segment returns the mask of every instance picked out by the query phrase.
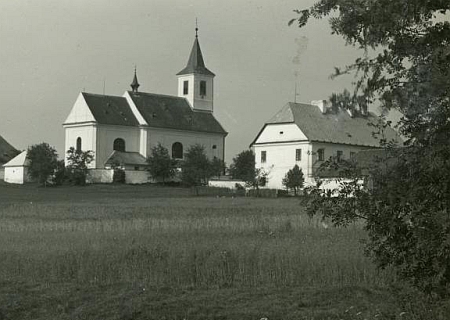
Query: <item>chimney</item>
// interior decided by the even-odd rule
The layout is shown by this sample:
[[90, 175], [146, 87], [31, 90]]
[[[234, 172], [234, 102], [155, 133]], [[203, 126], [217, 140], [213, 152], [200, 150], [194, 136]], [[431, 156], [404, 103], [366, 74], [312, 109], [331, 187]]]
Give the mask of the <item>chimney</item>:
[[325, 114], [327, 111], [327, 101], [325, 100], [313, 100], [312, 102], [311, 100], [311, 105], [313, 105], [317, 106], [320, 110], [322, 114]]

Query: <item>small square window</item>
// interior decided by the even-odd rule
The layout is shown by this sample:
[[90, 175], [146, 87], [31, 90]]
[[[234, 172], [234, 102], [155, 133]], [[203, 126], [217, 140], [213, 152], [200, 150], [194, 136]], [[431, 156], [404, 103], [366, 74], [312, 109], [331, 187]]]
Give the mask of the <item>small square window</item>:
[[261, 151], [261, 163], [265, 163], [267, 160], [267, 152], [265, 151]]
[[188, 88], [188, 81], [184, 81], [183, 84], [183, 94], [186, 95], [187, 95], [189, 91]]
[[139, 171], [139, 166], [135, 166], [134, 169], [135, 171]]
[[295, 160], [297, 161], [301, 161], [301, 155], [302, 157], [301, 149], [296, 149]]
[[318, 152], [318, 161], [324, 161], [325, 156], [323, 147], [322, 149], [318, 149], [317, 154]]

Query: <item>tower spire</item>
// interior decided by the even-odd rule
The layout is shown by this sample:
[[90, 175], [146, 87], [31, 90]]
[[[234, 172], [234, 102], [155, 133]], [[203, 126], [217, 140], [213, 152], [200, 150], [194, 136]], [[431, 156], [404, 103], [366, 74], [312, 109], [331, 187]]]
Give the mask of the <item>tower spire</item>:
[[196, 23], [195, 34], [196, 32], [195, 37], [198, 38], [198, 20], [196, 17]]
[[131, 86], [132, 90], [132, 92], [138, 92], [138, 89], [140, 85], [138, 82], [137, 75], [136, 67], [135, 65], [134, 72], [134, 77], [132, 82], [130, 86]]

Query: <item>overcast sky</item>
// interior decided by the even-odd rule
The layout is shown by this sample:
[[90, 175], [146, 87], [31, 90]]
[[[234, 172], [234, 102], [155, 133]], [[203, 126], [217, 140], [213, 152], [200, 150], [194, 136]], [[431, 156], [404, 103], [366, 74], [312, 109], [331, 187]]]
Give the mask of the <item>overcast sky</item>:
[[330, 80], [329, 76], [335, 66], [341, 66], [352, 62], [359, 52], [346, 46], [340, 36], [331, 36], [327, 20], [314, 21], [304, 29], [286, 25], [295, 15], [292, 10], [306, 8], [313, 0], [134, 0], [15, 0], [0, 2], [0, 134], [16, 148], [25, 149], [32, 144], [47, 142], [56, 148], [61, 157], [64, 152], [64, 132], [62, 126], [80, 91], [102, 94], [105, 85], [105, 94], [121, 96], [129, 88], [136, 64], [141, 91], [177, 95], [177, 73], [186, 65], [195, 35], [195, 19], [198, 18], [199, 39], [206, 65], [215, 75], [215, 115], [229, 133], [226, 142], [226, 159], [228, 163], [239, 152], [247, 148], [266, 121], [288, 102], [294, 100], [295, 80], [298, 73], [298, 103], [327, 98], [333, 93], [349, 87], [351, 79]]

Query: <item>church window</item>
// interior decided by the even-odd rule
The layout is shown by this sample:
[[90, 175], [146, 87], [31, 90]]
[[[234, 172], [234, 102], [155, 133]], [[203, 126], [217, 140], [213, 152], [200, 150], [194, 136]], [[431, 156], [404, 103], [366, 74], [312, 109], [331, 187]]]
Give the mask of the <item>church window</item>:
[[265, 163], [267, 160], [267, 152], [265, 151], [261, 151], [261, 163]]
[[296, 149], [295, 160], [297, 161], [301, 161], [301, 157], [302, 153], [301, 154], [301, 149]]
[[113, 146], [113, 150], [124, 152], [125, 152], [125, 140], [121, 138], [118, 138], [114, 140]]
[[183, 94], [186, 95], [187, 95], [189, 90], [188, 89], [188, 81], [184, 81], [183, 84]]
[[179, 142], [174, 142], [172, 146], [172, 158], [177, 159], [182, 159], [183, 157], [183, 145]]
[[322, 148], [323, 149], [318, 149], [318, 161], [324, 161], [325, 156], [324, 153], [324, 149]]
[[82, 150], [82, 141], [81, 137], [78, 137], [76, 141], [76, 150], [77, 152], [81, 152]]
[[206, 81], [200, 81], [200, 96], [206, 96]]

